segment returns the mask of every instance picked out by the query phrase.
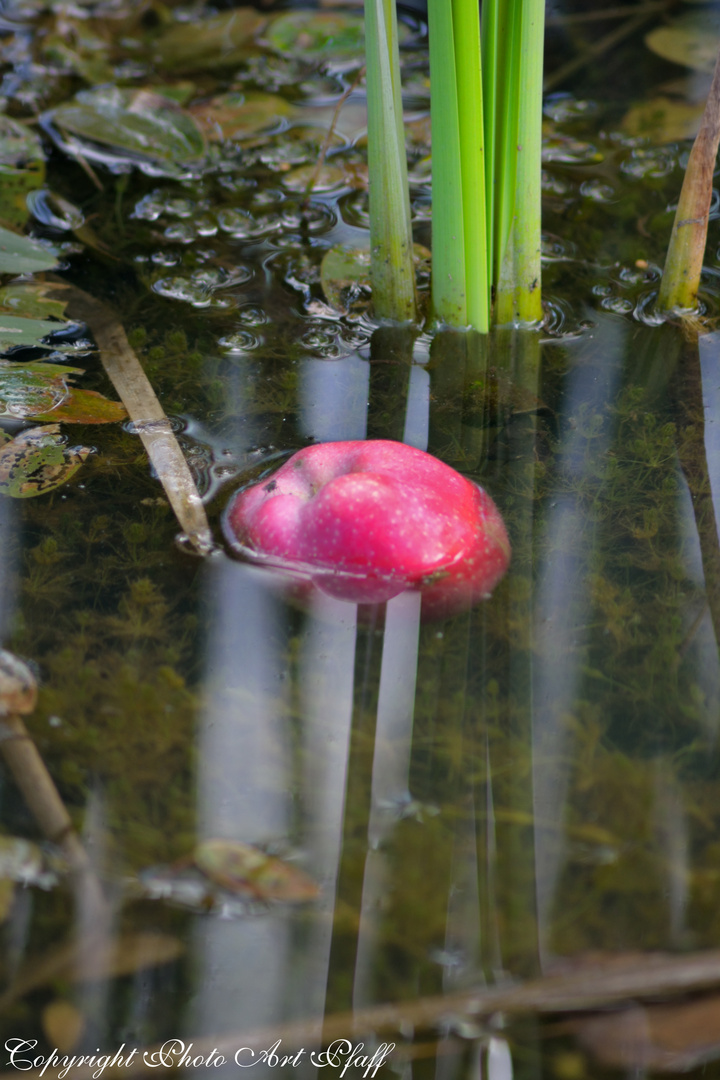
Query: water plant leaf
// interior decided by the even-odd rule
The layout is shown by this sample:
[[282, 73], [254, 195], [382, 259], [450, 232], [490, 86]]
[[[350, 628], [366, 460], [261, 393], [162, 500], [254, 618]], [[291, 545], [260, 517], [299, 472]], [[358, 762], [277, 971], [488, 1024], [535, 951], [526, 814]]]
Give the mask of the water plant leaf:
[[177, 71], [194, 71], [221, 66], [231, 66], [239, 63], [253, 46], [255, 37], [267, 21], [253, 8], [240, 8], [204, 19], [196, 19], [171, 26], [155, 43], [155, 59], [157, 64], [166, 70]]
[[[45, 283], [28, 281], [10, 284], [0, 289], [0, 310], [30, 319], [39, 319], [43, 321], [50, 318], [63, 320], [66, 303], [56, 298], [50, 298], [46, 295], [50, 289], [55, 287]], [[59, 324], [55, 323], [56, 330]]]
[[[198, 165], [204, 156], [206, 147], [203, 133], [190, 113], [151, 89], [126, 89], [113, 86], [105, 86], [79, 92], [72, 101], [46, 114], [45, 118], [66, 137], [75, 137], [80, 141], [82, 154], [90, 159], [108, 161], [108, 150], [113, 156], [154, 166], [154, 171], [174, 175], [185, 168]], [[72, 140], [66, 144], [56, 138], [61, 148], [72, 153], [77, 148]]]
[[0, 113], [0, 220], [14, 227], [21, 227], [28, 219], [28, 210], [26, 204], [26, 195], [41, 186], [45, 177], [45, 160], [41, 141], [35, 132], [25, 125], [5, 115]]
[[95, 391], [70, 388], [64, 400], [48, 414], [38, 414], [36, 418], [42, 420], [50, 420], [67, 423], [99, 424], [117, 422], [127, 418], [127, 412], [122, 403], [110, 399]]
[[[361, 64], [365, 46], [364, 31], [364, 20], [353, 12], [320, 12], [297, 10], [279, 15], [271, 20], [265, 34], [268, 44], [275, 50], [283, 55], [296, 56], [312, 60], [345, 60], [356, 57]], [[405, 27], [405, 32], [401, 37], [408, 35]]]
[[708, 72], [713, 71], [720, 41], [720, 12], [697, 9], [683, 14], [666, 24], [655, 28], [645, 36], [645, 43], [649, 49], [664, 59], [701, 71]]
[[[345, 312], [364, 295], [368, 295], [371, 285], [370, 273], [371, 255], [369, 247], [358, 248], [347, 245], [335, 245], [326, 252], [321, 264], [321, 283], [326, 300], [336, 309]], [[413, 259], [416, 271], [427, 264], [431, 257], [430, 251], [421, 244], [413, 244]]]
[[240, 141], [265, 129], [275, 127], [281, 119], [288, 117], [295, 111], [290, 103], [280, 96], [257, 91], [245, 94], [234, 92], [221, 95], [207, 102], [191, 107], [189, 111], [204, 132], [208, 140], [215, 141], [224, 139], [236, 141]]
[[315, 898], [319, 892], [317, 884], [302, 871], [274, 857], [251, 845], [232, 840], [210, 839], [199, 844], [194, 853], [195, 864], [209, 879], [219, 886], [230, 891], [249, 894], [259, 899], [289, 902], [304, 902]]
[[625, 114], [621, 126], [628, 134], [647, 136], [653, 143], [668, 143], [694, 137], [697, 133], [704, 107], [702, 103], [682, 101], [660, 95], [634, 106]]
[[41, 363], [23, 365], [2, 359], [0, 363], [0, 416], [16, 419], [29, 419], [50, 411], [64, 401], [68, 394], [67, 382], [64, 377], [68, 370]]
[[37, 272], [55, 267], [59, 256], [58, 250], [48, 244], [42, 244], [27, 237], [13, 232], [0, 226], [0, 273], [18, 275]]
[[27, 498], [42, 495], [54, 490], [66, 482], [77, 470], [92, 451], [86, 447], [67, 447], [63, 436], [59, 435], [59, 424], [49, 425], [25, 430], [0, 447], [0, 493], [14, 498]]
[[64, 324], [49, 320], [41, 320], [10, 315], [0, 314], [0, 350], [5, 351], [9, 348], [16, 347], [33, 347], [43, 344], [45, 338], [62, 328]]

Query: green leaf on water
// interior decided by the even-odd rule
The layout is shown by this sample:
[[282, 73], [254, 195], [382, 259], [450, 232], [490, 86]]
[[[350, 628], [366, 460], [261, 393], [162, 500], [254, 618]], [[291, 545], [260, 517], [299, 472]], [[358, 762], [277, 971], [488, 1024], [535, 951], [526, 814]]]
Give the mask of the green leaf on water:
[[364, 21], [359, 15], [349, 12], [319, 12], [298, 10], [281, 14], [271, 20], [265, 35], [268, 44], [276, 51], [283, 55], [296, 56], [312, 60], [331, 60], [357, 58], [359, 64], [364, 63]]
[[42, 244], [29, 238], [10, 231], [0, 226], [0, 274], [7, 274], [18, 275], [37, 272], [55, 267], [60, 253], [52, 246], [48, 244]]
[[195, 19], [173, 25], [155, 43], [155, 59], [158, 66], [171, 71], [193, 71], [222, 66], [234, 66], [247, 56], [249, 50], [253, 47], [255, 37], [267, 20], [251, 8], [239, 8], [206, 19]]
[[[0, 320], [3, 312], [32, 319], [37, 318], [42, 320], [50, 317], [62, 320], [64, 316], [66, 301], [48, 298], [47, 293], [57, 290], [57, 284], [48, 284], [27, 281], [8, 285], [0, 289]], [[55, 323], [56, 330], [59, 324]]]
[[720, 42], [720, 12], [698, 9], [690, 10], [668, 23], [655, 28], [645, 36], [645, 42], [649, 49], [664, 59], [698, 70], [711, 73], [714, 68]]
[[86, 447], [66, 447], [64, 437], [59, 434], [59, 424], [49, 425], [25, 430], [0, 447], [0, 494], [16, 498], [29, 498], [48, 493], [65, 483], [78, 469], [92, 451]]
[[[367, 300], [371, 286], [370, 275], [371, 256], [369, 247], [358, 248], [345, 245], [336, 245], [327, 251], [321, 263], [321, 284], [327, 302], [340, 311], [346, 312], [365, 296]], [[430, 251], [421, 244], [413, 244], [413, 260], [416, 273], [427, 264], [431, 257]]]
[[[54, 110], [47, 115], [63, 135], [75, 137], [81, 141], [110, 148], [112, 152], [135, 160], [151, 162], [171, 174], [184, 167], [198, 164], [204, 156], [206, 147], [203, 134], [192, 116], [167, 98], [149, 89], [129, 89], [105, 86], [78, 93], [72, 101]], [[83, 146], [82, 152], [93, 158], [92, 148]]]
[[35, 132], [25, 125], [5, 115], [0, 113], [0, 220], [14, 227], [22, 227], [29, 217], [26, 201], [27, 193], [42, 186], [45, 175], [45, 161], [41, 141]]
[[4, 314], [0, 311], [0, 351], [5, 351], [9, 348], [16, 347], [32, 347], [44, 344], [45, 338], [62, 328], [63, 324], [55, 321], [33, 319]]
[[68, 370], [54, 365], [39, 363], [25, 365], [6, 361], [0, 361], [0, 416], [16, 419], [31, 419], [50, 412], [62, 403], [68, 395], [68, 385], [64, 376]]

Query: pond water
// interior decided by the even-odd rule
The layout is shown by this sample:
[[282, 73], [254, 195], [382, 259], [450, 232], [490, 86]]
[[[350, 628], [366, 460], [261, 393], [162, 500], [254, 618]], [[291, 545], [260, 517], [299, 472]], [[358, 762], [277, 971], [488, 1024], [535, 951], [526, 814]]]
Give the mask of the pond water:
[[[8, 839], [1, 887], [3, 1075], [60, 1054], [125, 1056], [102, 1075], [148, 1075], [172, 1062], [198, 1071], [338, 1075], [420, 1078], [547, 1076], [576, 1080], [604, 1071], [702, 1068], [719, 1054], [719, 998], [696, 993], [720, 982], [720, 743], [720, 336], [711, 331], [718, 306], [717, 211], [713, 211], [702, 296], [708, 333], [659, 321], [652, 307], [690, 142], [638, 136], [626, 112], [674, 79], [679, 100], [697, 98], [681, 68], [646, 51], [641, 33], [662, 23], [665, 5], [653, 4], [622, 44], [568, 75], [546, 100], [543, 331], [463, 335], [375, 326], [362, 283], [339, 312], [322, 289], [321, 260], [331, 245], [362, 243], [367, 234], [363, 93], [352, 12], [346, 53], [263, 29], [270, 46], [217, 44], [218, 7], [16, 2], [0, 11], [6, 114], [40, 132], [44, 175], [10, 164], [0, 220], [53, 245], [59, 268], [24, 280], [68, 284], [110, 305], [170, 419], [206, 507], [216, 546], [201, 558], [189, 549], [132, 422], [61, 424], [68, 445], [91, 450], [67, 481], [34, 498], [0, 497], [0, 629], [3, 647], [31, 662], [39, 680], [39, 706], [25, 721], [81, 837], [104, 898], [63, 873], [53, 845], [43, 847], [43, 870], [14, 867], [20, 841], [44, 838], [9, 771], [0, 780], [0, 828]], [[514, 552], [509, 572], [486, 602], [446, 620], [422, 621], [416, 592], [379, 605], [354, 605], [322, 594], [294, 603], [271, 570], [241, 562], [224, 550], [220, 520], [230, 496], [312, 442], [392, 438], [428, 451], [488, 489], [504, 516]], [[428, 75], [422, 17], [407, 12], [403, 58], [415, 239], [429, 245]], [[75, 386], [117, 397], [94, 348], [92, 319], [9, 357], [18, 368], [34, 360], [83, 368]], [[549, 13], [548, 76], [563, 70], [619, 24], [566, 20], [584, 7], [556, 4]], [[254, 889], [212, 840], [240, 841], [284, 862], [290, 899], [275, 899], [264, 878], [282, 871], [268, 861]], [[22, 390], [23, 409], [2, 418], [8, 437], [47, 421]], [[306, 195], [336, 103], [350, 91], [311, 194]], [[131, 120], [167, 109], [165, 128], [131, 141]], [[171, 95], [185, 113], [157, 101], [107, 87]], [[27, 290], [0, 313], [30, 315]], [[702, 951], [715, 974], [691, 974]], [[94, 1075], [95, 1065], [73, 1064], [70, 1078]], [[340, 1038], [335, 1058], [316, 1056]]]

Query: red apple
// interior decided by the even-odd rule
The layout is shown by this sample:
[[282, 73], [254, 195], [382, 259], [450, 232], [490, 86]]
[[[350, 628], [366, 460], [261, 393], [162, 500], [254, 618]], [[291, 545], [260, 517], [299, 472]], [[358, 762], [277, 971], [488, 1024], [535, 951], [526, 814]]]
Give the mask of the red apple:
[[308, 575], [325, 592], [343, 599], [365, 603], [385, 601], [408, 588], [423, 590], [423, 613], [427, 616], [445, 615], [468, 607], [478, 599], [488, 596], [509, 565], [510, 547], [503, 521], [495, 505], [483, 489], [427, 453], [401, 443], [379, 440], [317, 444], [296, 453], [270, 478], [237, 494], [229, 505], [223, 525], [230, 544], [247, 555]]

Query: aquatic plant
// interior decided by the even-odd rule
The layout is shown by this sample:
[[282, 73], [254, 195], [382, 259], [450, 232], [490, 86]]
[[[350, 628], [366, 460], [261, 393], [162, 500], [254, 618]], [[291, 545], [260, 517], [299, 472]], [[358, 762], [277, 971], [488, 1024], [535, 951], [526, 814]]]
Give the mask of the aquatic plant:
[[715, 66], [712, 82], [700, 127], [690, 155], [676, 212], [658, 299], [658, 306], [661, 311], [695, 308], [705, 252], [715, 164], [720, 140], [720, 55]]
[[[499, 324], [536, 322], [542, 317], [540, 297], [540, 164], [544, 4], [539, 0], [489, 0], [483, 6], [482, 45], [478, 4], [473, 0], [428, 0], [431, 83], [433, 190], [432, 298], [434, 316], [445, 324], [488, 332], [495, 289], [495, 321]], [[414, 317], [412, 246], [401, 108], [397, 36], [394, 6], [389, 0], [365, 0], [370, 194], [371, 276], [376, 315], [405, 321]]]
[[370, 216], [371, 272], [374, 309], [377, 317], [412, 322], [416, 314], [411, 222], [405, 153], [401, 95], [397, 20], [394, 0], [366, 0], [365, 9], [368, 124], [368, 148]]
[[482, 37], [477, 4], [467, 0], [429, 0], [429, 12], [433, 162], [433, 305], [437, 317], [450, 326], [468, 326], [485, 333], [490, 325], [493, 285], [496, 298], [495, 321], [499, 324], [540, 320], [540, 142], [544, 5], [536, 0], [494, 0], [483, 5]]

